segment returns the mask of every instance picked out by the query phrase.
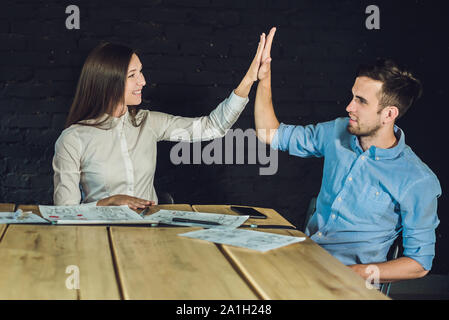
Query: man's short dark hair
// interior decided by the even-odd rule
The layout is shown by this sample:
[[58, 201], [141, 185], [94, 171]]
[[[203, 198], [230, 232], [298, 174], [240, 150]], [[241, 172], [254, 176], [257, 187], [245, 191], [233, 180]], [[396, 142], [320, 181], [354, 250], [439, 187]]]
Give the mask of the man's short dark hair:
[[379, 100], [379, 104], [382, 109], [388, 106], [395, 106], [399, 109], [399, 114], [397, 118], [400, 118], [408, 109], [422, 94], [422, 89], [421, 82], [413, 76], [411, 72], [401, 68], [394, 62], [388, 59], [377, 59], [374, 64], [368, 64], [360, 65], [357, 71], [357, 77], [365, 76], [383, 83], [380, 94]]

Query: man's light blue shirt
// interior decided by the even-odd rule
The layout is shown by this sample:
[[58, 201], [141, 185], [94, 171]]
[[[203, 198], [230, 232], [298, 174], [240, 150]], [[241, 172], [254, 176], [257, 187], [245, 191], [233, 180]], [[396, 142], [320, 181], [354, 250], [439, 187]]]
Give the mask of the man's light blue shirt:
[[271, 147], [301, 157], [324, 157], [323, 179], [315, 211], [306, 228], [306, 234], [343, 263], [347, 265], [385, 262], [388, 250], [398, 235], [402, 230], [404, 255], [420, 263], [425, 270], [430, 270], [435, 253], [435, 230], [439, 223], [437, 212], [437, 199], [441, 194], [441, 187], [436, 176], [405, 143], [405, 136], [402, 130], [395, 125], [395, 134], [399, 141], [395, 147], [388, 149], [377, 148], [373, 146], [363, 152], [357, 137], [347, 132], [348, 118], [338, 118], [337, 120], [306, 126], [280, 125], [271, 143]]

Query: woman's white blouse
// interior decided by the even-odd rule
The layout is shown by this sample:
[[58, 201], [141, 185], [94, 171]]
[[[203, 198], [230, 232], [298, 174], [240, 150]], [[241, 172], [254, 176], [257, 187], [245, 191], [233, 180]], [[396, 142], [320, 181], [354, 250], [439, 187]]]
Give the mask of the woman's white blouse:
[[[136, 116], [137, 123], [143, 122], [137, 127], [133, 126], [127, 112], [119, 118], [110, 117], [101, 129], [96, 127], [76, 124], [69, 127], [62, 132], [55, 145], [55, 154], [53, 159], [54, 179], [54, 205], [74, 205], [79, 204], [96, 205], [97, 201], [113, 195], [124, 194], [144, 199], [157, 201], [156, 193], [153, 186], [157, 151], [157, 142], [163, 140], [192, 142], [202, 140], [210, 140], [224, 136], [238, 118], [249, 100], [241, 97], [232, 92], [229, 97], [222, 102], [207, 116], [195, 118], [188, 118], [140, 109]], [[80, 187], [84, 195], [82, 200]], [[101, 119], [107, 119], [106, 115]]]

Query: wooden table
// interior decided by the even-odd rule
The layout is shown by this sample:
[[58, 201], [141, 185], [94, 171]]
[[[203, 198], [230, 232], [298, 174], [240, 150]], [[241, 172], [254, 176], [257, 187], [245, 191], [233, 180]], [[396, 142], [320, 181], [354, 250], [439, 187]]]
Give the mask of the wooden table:
[[[368, 290], [361, 278], [308, 238], [304, 241], [264, 253], [248, 249], [216, 244], [201, 240], [184, 238], [176, 235], [201, 228], [133, 226], [66, 226], [44, 225], [0, 225], [0, 299], [197, 299], [201, 300], [310, 299], [389, 299], [376, 290]], [[179, 205], [156, 205], [150, 213], [165, 209], [234, 214], [226, 205]], [[292, 226], [289, 222], [272, 209], [256, 208], [267, 215], [267, 219], [250, 219], [245, 224], [251, 223]], [[260, 232], [273, 232], [286, 235], [305, 236], [302, 232], [295, 230], [261, 229]], [[38, 205], [20, 205], [21, 210], [30, 210], [39, 214]], [[0, 204], [0, 211], [13, 211], [10, 206]], [[79, 288], [73, 281], [78, 274]]]
[[[0, 212], [14, 212], [15, 208], [15, 204], [11, 203], [0, 203]], [[5, 225], [0, 225], [0, 241], [2, 238], [2, 236], [4, 232], [5, 231], [7, 226]]]

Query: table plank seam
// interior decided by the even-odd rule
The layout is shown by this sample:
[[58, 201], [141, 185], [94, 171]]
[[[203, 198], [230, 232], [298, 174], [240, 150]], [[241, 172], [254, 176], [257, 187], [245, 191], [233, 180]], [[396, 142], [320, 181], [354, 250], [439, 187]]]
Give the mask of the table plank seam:
[[230, 257], [224, 248], [223, 245], [214, 243], [218, 249], [223, 255], [228, 262], [234, 270], [240, 277], [255, 295], [259, 300], [264, 300], [257, 289], [254, 287], [241, 270], [237, 265], [232, 257]]
[[3, 230], [3, 231], [0, 235], [0, 242], [2, 241], [5, 235], [8, 228], [9, 228], [9, 224], [7, 224]]
[[110, 251], [111, 256], [116, 280], [120, 297], [120, 300], [125, 300], [124, 286], [123, 285], [122, 280], [118, 266], [118, 262], [116, 253], [113, 240], [112, 237], [112, 232], [111, 227], [107, 227], [108, 239]]

